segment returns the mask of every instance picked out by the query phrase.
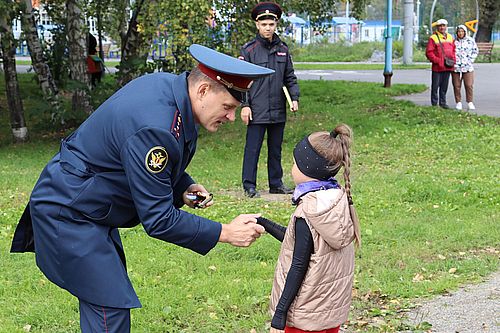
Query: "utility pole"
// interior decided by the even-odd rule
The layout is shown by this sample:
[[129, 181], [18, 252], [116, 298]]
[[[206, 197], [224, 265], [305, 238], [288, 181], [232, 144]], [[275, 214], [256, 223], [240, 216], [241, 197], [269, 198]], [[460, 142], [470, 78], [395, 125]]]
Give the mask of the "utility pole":
[[383, 72], [384, 78], [384, 87], [391, 88], [391, 78], [393, 74], [392, 71], [392, 0], [387, 0], [387, 16], [386, 23], [387, 29], [386, 27], [385, 46], [385, 59], [384, 74]]
[[416, 2], [416, 24], [417, 28], [416, 30], [417, 36], [416, 41], [419, 42], [420, 34], [420, 6], [421, 2], [422, 1], [418, 0]]
[[404, 23], [403, 46], [403, 64], [408, 65], [412, 64], [413, 60], [412, 61], [413, 55], [413, 41], [414, 37], [413, 36], [414, 30], [413, 26], [414, 20], [414, 4], [413, 0], [404, 0]]

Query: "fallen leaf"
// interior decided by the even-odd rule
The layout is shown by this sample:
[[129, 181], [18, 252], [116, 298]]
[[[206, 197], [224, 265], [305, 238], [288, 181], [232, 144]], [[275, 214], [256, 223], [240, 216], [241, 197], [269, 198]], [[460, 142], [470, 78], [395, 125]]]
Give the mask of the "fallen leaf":
[[412, 281], [415, 282], [419, 282], [424, 280], [424, 276], [422, 274], [418, 273], [413, 277]]
[[441, 260], [445, 260], [446, 258], [446, 257], [440, 254], [438, 254], [438, 258]]
[[453, 267], [454, 268], [450, 268], [448, 272], [448, 273], [452, 274], [456, 272], [457, 270], [457, 268]]

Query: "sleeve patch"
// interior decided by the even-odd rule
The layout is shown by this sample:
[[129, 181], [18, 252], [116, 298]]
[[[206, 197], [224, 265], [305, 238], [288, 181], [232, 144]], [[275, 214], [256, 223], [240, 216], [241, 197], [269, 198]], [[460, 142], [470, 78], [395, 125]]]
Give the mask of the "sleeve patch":
[[167, 152], [165, 148], [161, 146], [158, 146], [151, 148], [147, 154], [145, 159], [145, 163], [146, 169], [152, 173], [158, 173], [164, 170], [164, 169], [167, 164], [168, 160], [168, 156]]

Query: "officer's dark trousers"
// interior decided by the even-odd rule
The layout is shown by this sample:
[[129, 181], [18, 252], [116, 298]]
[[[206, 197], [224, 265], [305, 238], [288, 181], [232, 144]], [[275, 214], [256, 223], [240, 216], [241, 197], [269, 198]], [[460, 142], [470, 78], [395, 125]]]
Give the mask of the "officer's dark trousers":
[[82, 333], [130, 333], [130, 309], [113, 308], [100, 306], [91, 304], [79, 299], [80, 305], [80, 324]]
[[443, 106], [447, 105], [446, 96], [448, 88], [450, 75], [450, 71], [441, 72], [437, 72], [433, 71], [432, 73], [431, 94], [431, 104], [434, 106], [438, 105]]
[[251, 124], [247, 126], [246, 143], [244, 153], [242, 176], [243, 187], [246, 189], [256, 187], [257, 169], [259, 157], [264, 137], [267, 130], [268, 162], [268, 178], [269, 186], [274, 188], [282, 186], [282, 180], [283, 172], [281, 164], [281, 151], [285, 125], [285, 122], [274, 124]]

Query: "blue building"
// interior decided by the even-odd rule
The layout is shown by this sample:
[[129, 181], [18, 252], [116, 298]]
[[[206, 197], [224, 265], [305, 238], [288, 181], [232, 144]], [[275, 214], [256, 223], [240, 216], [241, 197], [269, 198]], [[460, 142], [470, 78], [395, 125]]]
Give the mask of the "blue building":
[[[361, 41], [384, 41], [385, 34], [387, 25], [385, 20], [366, 20], [363, 24], [361, 28]], [[402, 30], [403, 28], [400, 20], [392, 20], [392, 36], [393, 40], [400, 40], [402, 36]]]

